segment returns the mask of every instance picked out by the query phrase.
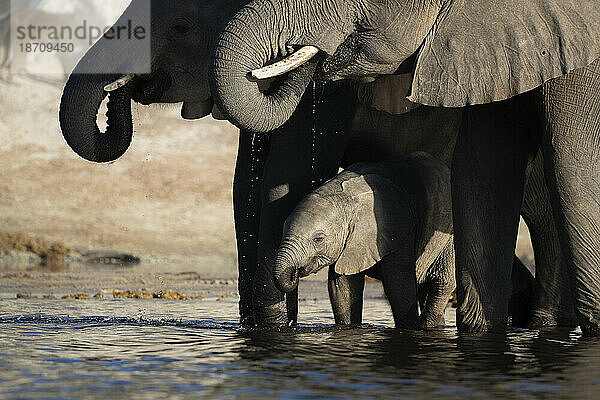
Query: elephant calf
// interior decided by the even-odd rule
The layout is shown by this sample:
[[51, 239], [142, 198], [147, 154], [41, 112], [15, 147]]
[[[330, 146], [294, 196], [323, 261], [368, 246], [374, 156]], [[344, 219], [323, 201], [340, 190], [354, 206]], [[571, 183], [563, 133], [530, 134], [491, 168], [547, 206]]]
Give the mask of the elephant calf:
[[[331, 266], [329, 284], [330, 296], [337, 323], [361, 323], [362, 314], [362, 297], [365, 273], [381, 279], [392, 309], [396, 326], [408, 328], [431, 328], [443, 325], [445, 308], [455, 287], [450, 182], [450, 171], [445, 164], [425, 153], [417, 152], [392, 161], [354, 164], [304, 198], [285, 222], [283, 239], [276, 256], [275, 279], [280, 290], [288, 293], [297, 287], [299, 278], [316, 272], [326, 266]], [[421, 300], [422, 312], [419, 323], [417, 297]]]

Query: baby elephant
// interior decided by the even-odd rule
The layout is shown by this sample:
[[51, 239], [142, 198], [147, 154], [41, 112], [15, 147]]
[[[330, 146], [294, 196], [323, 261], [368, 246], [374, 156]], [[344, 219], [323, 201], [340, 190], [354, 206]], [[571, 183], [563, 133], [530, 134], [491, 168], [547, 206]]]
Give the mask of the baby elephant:
[[[392, 161], [354, 164], [304, 198], [285, 222], [283, 239], [276, 256], [275, 280], [280, 290], [290, 292], [297, 287], [299, 278], [314, 273], [327, 266], [331, 266], [329, 276], [329, 290], [336, 323], [360, 323], [362, 318], [362, 300], [365, 273], [381, 280], [392, 310], [396, 326], [407, 328], [434, 328], [444, 324], [444, 310], [455, 287], [450, 182], [450, 172], [446, 165], [426, 153], [416, 152]], [[420, 302], [422, 313], [418, 318], [417, 297]]]

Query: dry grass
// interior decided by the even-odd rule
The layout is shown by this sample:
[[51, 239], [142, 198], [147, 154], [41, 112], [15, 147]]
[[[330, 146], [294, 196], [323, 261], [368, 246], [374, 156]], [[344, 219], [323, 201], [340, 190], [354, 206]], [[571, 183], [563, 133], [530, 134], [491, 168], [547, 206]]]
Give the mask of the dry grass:
[[0, 252], [5, 251], [29, 252], [35, 254], [41, 258], [44, 266], [55, 267], [59, 267], [63, 266], [63, 261], [65, 256], [71, 249], [62, 243], [55, 242], [51, 242], [19, 233], [9, 233], [0, 231]]

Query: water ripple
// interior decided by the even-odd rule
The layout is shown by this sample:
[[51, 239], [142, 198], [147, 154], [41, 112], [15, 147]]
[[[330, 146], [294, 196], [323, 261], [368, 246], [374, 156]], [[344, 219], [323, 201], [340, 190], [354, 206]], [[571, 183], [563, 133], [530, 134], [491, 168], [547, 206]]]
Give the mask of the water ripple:
[[286, 329], [241, 329], [237, 323], [237, 303], [122, 301], [88, 302], [0, 301], [3, 311], [0, 320], [0, 397], [103, 398], [109, 396], [199, 398], [396, 398], [401, 396], [422, 397], [574, 397], [592, 397], [600, 388], [600, 340], [580, 338], [580, 333], [560, 329], [544, 331], [515, 330], [501, 335], [457, 335], [453, 312], [447, 314], [448, 328], [431, 332], [416, 332], [391, 329], [385, 301], [370, 299], [364, 309], [377, 315], [361, 327], [341, 327], [332, 325], [326, 302], [313, 302], [302, 305], [300, 326]]

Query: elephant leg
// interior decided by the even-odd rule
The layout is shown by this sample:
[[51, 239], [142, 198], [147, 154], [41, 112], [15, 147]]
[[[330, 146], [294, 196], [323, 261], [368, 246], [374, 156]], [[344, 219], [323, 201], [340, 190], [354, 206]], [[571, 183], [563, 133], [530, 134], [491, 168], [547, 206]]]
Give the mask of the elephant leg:
[[[345, 147], [347, 126], [353, 110], [353, 104], [348, 90], [340, 90], [337, 94], [330, 97], [327, 102], [317, 105], [313, 115], [313, 106], [310, 101], [302, 103], [290, 121], [279, 131], [272, 134], [271, 145], [264, 172], [258, 250], [258, 269], [254, 285], [254, 316], [258, 324], [285, 324], [296, 321], [295, 306], [285, 307], [283, 293], [279, 291], [275, 285], [273, 274], [275, 253], [280, 243], [284, 222], [302, 198], [314, 188], [337, 174]], [[298, 295], [293, 292], [288, 297], [288, 302]], [[286, 316], [288, 310], [292, 315]]]
[[429, 269], [427, 276], [428, 281], [426, 286], [427, 294], [425, 305], [421, 314], [419, 323], [421, 329], [432, 329], [444, 327], [445, 323], [444, 316], [446, 307], [451, 296], [456, 287], [454, 268], [454, 251], [453, 244], [449, 243], [444, 250], [433, 263]]
[[566, 262], [575, 296], [575, 310], [583, 334], [596, 336], [600, 334], [600, 154], [600, 59], [588, 66], [546, 83], [542, 88], [543, 116], [547, 127], [542, 139], [542, 147], [544, 152], [546, 180], [549, 188], [562, 249]]
[[341, 275], [335, 272], [335, 264], [329, 267], [328, 282], [328, 288], [330, 300], [336, 324], [362, 324], [363, 297], [365, 282], [365, 274], [361, 273], [353, 275]]
[[288, 317], [284, 294], [276, 288], [273, 275], [275, 253], [280, 243], [284, 222], [296, 205], [311, 189], [311, 158], [310, 151], [311, 141], [309, 135], [304, 132], [286, 132], [272, 137], [271, 147], [265, 169], [263, 179], [262, 205], [257, 252], [258, 264], [258, 269], [254, 284], [254, 315], [258, 324], [288, 324]]
[[385, 294], [390, 304], [392, 311], [396, 328], [413, 329], [418, 329], [418, 323], [417, 284], [416, 274], [416, 270], [413, 252], [407, 248], [412, 245], [407, 242], [404, 251], [402, 249], [388, 255], [379, 262], [383, 286]]
[[474, 332], [505, 329], [507, 323], [511, 273], [528, 157], [534, 152], [529, 129], [518, 122], [532, 119], [517, 110], [529, 109], [529, 98], [524, 95], [506, 102], [467, 107], [455, 149], [452, 170], [452, 188], [456, 273], [458, 303], [457, 320], [459, 331]]
[[254, 325], [253, 308], [253, 282], [256, 271], [257, 259], [257, 249], [261, 203], [261, 190], [260, 179], [263, 175], [263, 171], [269, 148], [269, 137], [264, 134], [255, 134], [241, 130], [239, 138], [238, 152], [233, 184], [233, 201], [238, 260], [238, 288], [240, 299], [239, 303], [240, 321], [242, 325]]
[[526, 183], [521, 214], [529, 229], [535, 258], [535, 277], [533, 301], [529, 326], [536, 328], [547, 326], [577, 326], [574, 310], [574, 300], [567, 268], [563, 258], [549, 194], [544, 177], [544, 166], [542, 152], [538, 152], [531, 166], [531, 171]]

